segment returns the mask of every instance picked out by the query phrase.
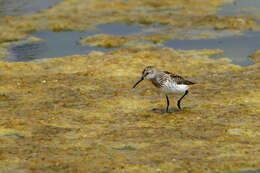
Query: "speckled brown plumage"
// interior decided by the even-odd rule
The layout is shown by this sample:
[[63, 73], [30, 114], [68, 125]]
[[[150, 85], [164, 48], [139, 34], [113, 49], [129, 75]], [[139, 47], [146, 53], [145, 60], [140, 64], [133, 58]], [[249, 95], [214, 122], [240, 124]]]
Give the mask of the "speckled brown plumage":
[[178, 100], [178, 104], [177, 105], [179, 109], [181, 109], [180, 104], [181, 101], [188, 93], [189, 84], [190, 85], [196, 84], [195, 83], [185, 79], [184, 78], [180, 76], [167, 71], [162, 71], [152, 66], [148, 66], [143, 70], [141, 79], [138, 81], [136, 83], [133, 87], [134, 89], [142, 80], [146, 79], [150, 80], [154, 86], [158, 88], [163, 92], [165, 93], [167, 101], [167, 105], [166, 112], [168, 112], [169, 102], [168, 95], [166, 94], [173, 93], [184, 93], [184, 95]]
[[195, 83], [184, 79], [184, 78], [178, 75], [170, 73], [171, 72], [165, 71], [164, 72], [169, 75], [170, 75], [171, 78], [178, 84], [192, 85], [195, 84]]

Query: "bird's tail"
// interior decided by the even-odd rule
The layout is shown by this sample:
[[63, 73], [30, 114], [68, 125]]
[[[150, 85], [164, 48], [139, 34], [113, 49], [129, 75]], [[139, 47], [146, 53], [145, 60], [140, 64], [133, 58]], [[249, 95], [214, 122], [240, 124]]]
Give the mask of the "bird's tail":
[[189, 85], [191, 85], [196, 84], [196, 83], [186, 80], [185, 80], [184, 84]]

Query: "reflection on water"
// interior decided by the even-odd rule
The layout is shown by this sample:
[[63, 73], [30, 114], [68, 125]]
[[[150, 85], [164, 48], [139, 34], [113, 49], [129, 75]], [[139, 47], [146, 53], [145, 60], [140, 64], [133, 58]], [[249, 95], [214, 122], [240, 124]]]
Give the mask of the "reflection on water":
[[0, 17], [7, 16], [15, 16], [30, 15], [39, 11], [43, 9], [49, 8], [57, 3], [61, 1], [62, 0], [0, 0]]
[[224, 37], [216, 39], [211, 39], [189, 40], [171, 40], [166, 42], [164, 46], [170, 47], [176, 49], [181, 49], [185, 50], [194, 49], [222, 49], [224, 52], [224, 54], [216, 56], [215, 58], [224, 57], [228, 57], [232, 59], [232, 63], [237, 64], [243, 66], [248, 66], [253, 64], [253, 62], [248, 56], [255, 52], [256, 50], [260, 49], [260, 32], [258, 31], [254, 32], [250, 31], [246, 31], [244, 36], [234, 36]]

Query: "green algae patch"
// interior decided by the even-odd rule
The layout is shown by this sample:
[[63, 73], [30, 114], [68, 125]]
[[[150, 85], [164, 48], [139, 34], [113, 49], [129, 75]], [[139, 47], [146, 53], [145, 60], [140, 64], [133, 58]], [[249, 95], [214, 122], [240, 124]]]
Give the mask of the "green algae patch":
[[30, 37], [25, 41], [33, 43], [38, 43], [44, 41], [42, 39], [37, 37], [32, 36]]
[[1, 48], [0, 46], [0, 59], [5, 57], [9, 54], [6, 48]]
[[128, 43], [129, 45], [129, 42], [134, 41], [134, 36], [129, 36], [127, 37], [123, 36], [119, 36], [104, 34], [96, 34], [98, 35], [88, 36], [80, 40], [79, 43], [82, 45], [88, 45], [100, 47], [109, 48], [117, 48], [122, 46]]
[[[259, 169], [260, 162], [259, 151], [259, 113], [260, 93], [259, 64], [244, 68], [231, 64], [227, 59], [211, 60], [210, 56], [221, 53], [221, 50], [201, 50], [177, 51], [167, 48], [145, 47], [134, 47], [120, 48], [109, 53], [93, 52], [87, 55], [77, 55], [34, 62], [18, 63], [0, 62], [1, 85], [0, 114], [1, 120], [0, 139], [1, 143], [0, 166], [42, 172], [62, 172], [66, 171], [89, 172], [101, 171], [130, 172], [183, 172], [187, 171], [199, 172], [253, 169]], [[165, 96], [161, 94], [147, 81], [142, 82], [136, 89], [132, 89], [133, 84], [140, 78], [143, 68], [148, 65], [153, 65], [163, 70], [171, 71], [197, 83], [191, 87], [189, 95], [182, 101], [183, 111], [177, 111], [176, 101], [181, 95], [170, 95], [170, 114], [165, 113]]]
[[146, 40], [151, 41], [155, 44], [159, 44], [164, 42], [168, 40], [170, 40], [174, 37], [172, 36], [171, 36], [164, 34], [159, 33], [155, 33], [150, 35], [145, 36], [145, 38]]
[[[144, 48], [155, 47], [154, 43], [155, 44], [161, 43], [164, 41], [171, 38], [169, 36], [153, 35], [146, 36], [136, 35], [120, 36], [105, 34], [95, 34], [97, 35], [89, 36], [88, 36], [80, 40], [79, 42], [81, 45], [98, 46], [96, 47], [111, 48], [129, 47], [133, 47], [137, 48], [138, 47], [139, 49]], [[148, 42], [144, 42], [145, 40], [148, 41], [153, 41], [154, 44]]]
[[206, 21], [205, 24], [211, 26], [212, 26], [217, 30], [221, 30], [226, 29], [243, 31], [246, 30], [253, 30], [257, 25], [257, 21], [253, 19], [248, 19], [248, 17], [244, 16], [233, 16], [235, 17], [228, 16], [230, 17], [224, 16], [207, 16], [203, 19]]
[[250, 56], [256, 63], [260, 63], [260, 50], [257, 51]]
[[253, 131], [248, 129], [244, 129], [234, 128], [233, 129], [229, 129], [228, 132], [229, 134], [234, 135], [245, 135], [249, 137], [255, 137], [260, 135], [260, 131]]
[[0, 43], [0, 59], [6, 57], [8, 54], [9, 56], [9, 53], [7, 49], [9, 45], [10, 47], [10, 42], [2, 42], [4, 43]]
[[29, 134], [27, 131], [27, 133], [23, 131], [13, 129], [5, 128], [0, 128], [0, 138], [7, 138], [11, 137], [20, 138], [24, 138], [25, 136], [29, 136], [31, 135], [29, 131]]

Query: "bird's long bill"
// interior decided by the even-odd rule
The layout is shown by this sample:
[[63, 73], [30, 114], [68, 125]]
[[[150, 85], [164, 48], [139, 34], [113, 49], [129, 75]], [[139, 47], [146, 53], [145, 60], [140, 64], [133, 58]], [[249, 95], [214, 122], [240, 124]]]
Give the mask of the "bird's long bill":
[[139, 79], [133, 87], [134, 89], [141, 81], [145, 80], [144, 79], [143, 75], [140, 80]]

